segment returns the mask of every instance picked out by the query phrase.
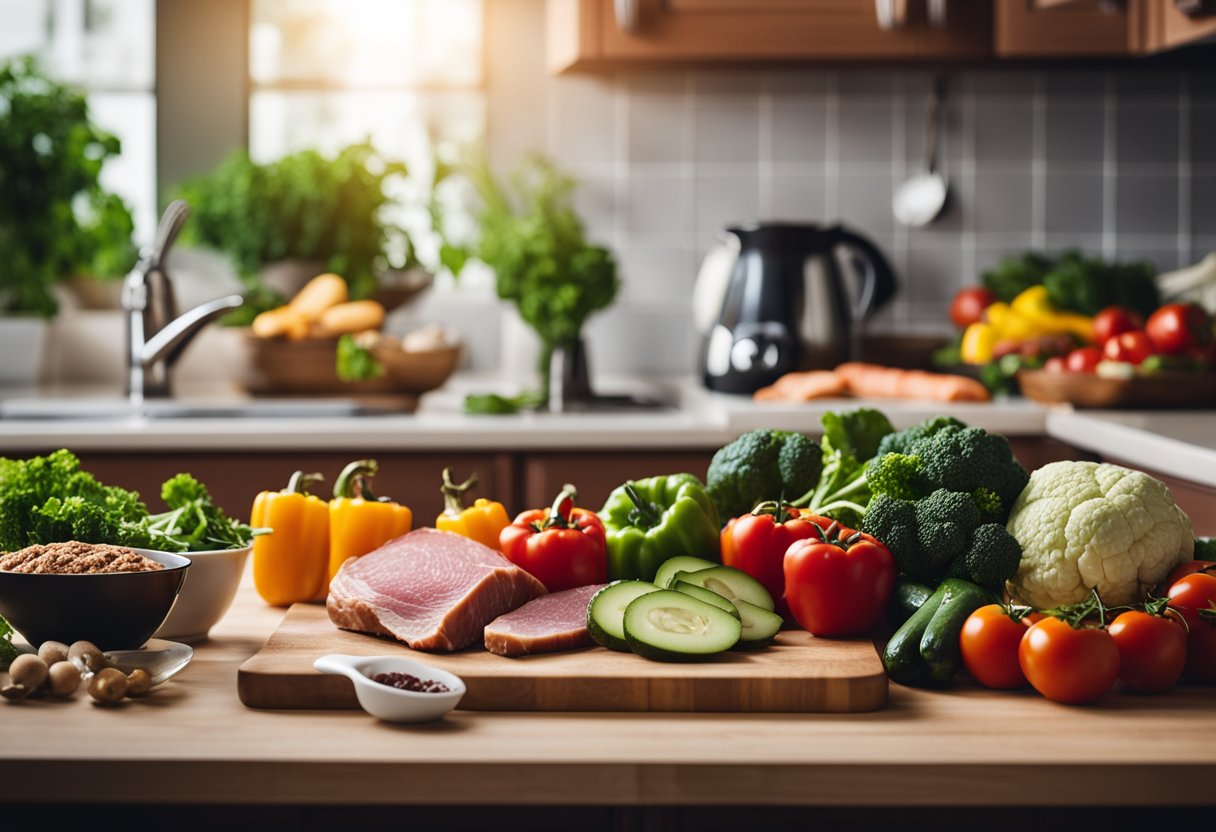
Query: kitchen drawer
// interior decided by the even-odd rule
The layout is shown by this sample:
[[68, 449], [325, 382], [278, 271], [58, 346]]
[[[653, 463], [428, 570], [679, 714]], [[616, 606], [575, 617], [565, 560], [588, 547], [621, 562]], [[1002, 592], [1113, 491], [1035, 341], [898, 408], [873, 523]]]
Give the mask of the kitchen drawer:
[[145, 454], [81, 452], [82, 466], [96, 475], [102, 482], [138, 491], [154, 512], [162, 509], [159, 499], [160, 483], [179, 472], [190, 472], [209, 488], [217, 504], [234, 517], [247, 518], [254, 498], [259, 491], [283, 488], [294, 470], [319, 471], [327, 478], [318, 495], [328, 496], [341, 469], [349, 462], [360, 457], [374, 457], [381, 465], [374, 483], [376, 494], [391, 497], [413, 509], [415, 526], [432, 525], [444, 506], [440, 491], [442, 468], [450, 465], [458, 482], [477, 472], [480, 482], [474, 496], [486, 496], [503, 501], [508, 506], [515, 505], [513, 457], [509, 454], [487, 453], [422, 454], [418, 453], [320, 453], [298, 452], [268, 453], [212, 453], [176, 452]]

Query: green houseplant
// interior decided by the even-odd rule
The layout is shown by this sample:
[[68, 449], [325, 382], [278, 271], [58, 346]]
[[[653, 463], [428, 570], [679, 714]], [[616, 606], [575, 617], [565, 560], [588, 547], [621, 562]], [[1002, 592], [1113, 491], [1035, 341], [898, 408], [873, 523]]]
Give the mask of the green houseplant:
[[313, 150], [298, 152], [266, 164], [255, 163], [244, 150], [232, 154], [211, 173], [184, 183], [179, 195], [193, 206], [193, 220], [183, 233], [183, 241], [216, 249], [228, 255], [245, 283], [249, 296], [241, 317], [249, 317], [282, 301], [261, 282], [261, 271], [269, 264], [291, 259], [321, 262], [326, 269], [346, 277], [353, 297], [366, 297], [376, 289], [378, 273], [387, 265], [385, 250], [389, 231], [381, 216], [381, 209], [391, 201], [382, 187], [390, 176], [407, 173], [404, 164], [382, 158], [369, 143], [348, 146], [331, 159]]
[[49, 78], [31, 57], [19, 57], [0, 64], [0, 259], [5, 277], [0, 284], [0, 314], [51, 318], [59, 311], [52, 287], [69, 276], [84, 274], [110, 278], [124, 275], [138, 256], [131, 239], [133, 228], [131, 213], [121, 198], [103, 189], [98, 178], [107, 159], [120, 154], [120, 140], [91, 123], [85, 94]]
[[607, 249], [590, 243], [571, 201], [576, 182], [541, 155], [528, 156], [505, 185], [496, 178], [484, 160], [470, 166], [469, 176], [481, 199], [480, 237], [472, 253], [495, 270], [498, 297], [513, 302], [524, 322], [537, 334], [541, 344], [539, 369], [541, 390], [512, 399], [472, 396], [465, 407], [473, 411], [498, 412], [529, 406], [546, 400], [549, 390], [549, 366], [555, 347], [571, 348], [579, 342], [584, 323], [596, 312], [610, 306], [620, 288], [615, 260]]

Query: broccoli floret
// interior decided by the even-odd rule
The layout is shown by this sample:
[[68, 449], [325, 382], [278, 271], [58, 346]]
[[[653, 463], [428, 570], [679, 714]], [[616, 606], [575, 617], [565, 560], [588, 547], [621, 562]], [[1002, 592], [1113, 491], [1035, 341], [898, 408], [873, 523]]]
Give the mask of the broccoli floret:
[[971, 495], [980, 511], [984, 522], [993, 522], [999, 519], [1002, 513], [1002, 504], [1000, 499], [991, 488], [982, 487], [975, 490]]
[[744, 434], [715, 453], [707, 473], [707, 490], [723, 518], [731, 518], [748, 512], [759, 502], [784, 497], [790, 499], [811, 491], [819, 480], [823, 467], [822, 452], [818, 443], [804, 434], [789, 431], [756, 430]]
[[966, 425], [953, 417], [941, 416], [929, 419], [913, 427], [887, 435], [880, 442], [875, 456], [880, 457], [889, 453], [911, 454], [913, 446], [921, 440], [935, 434], [945, 428], [962, 428]]
[[866, 481], [871, 494], [884, 494], [901, 499], [913, 500], [924, 496], [928, 490], [928, 482], [922, 472], [921, 460], [918, 456], [899, 453], [891, 453], [871, 459], [866, 468]]
[[939, 572], [949, 566], [956, 557], [967, 548], [973, 531], [980, 522], [980, 510], [970, 494], [939, 489], [927, 497], [915, 503], [918, 540]]
[[1015, 501], [1028, 482], [1029, 475], [1013, 456], [1007, 440], [1002, 436], [972, 427], [946, 427], [914, 444], [913, 451], [921, 460], [924, 473], [938, 487], [953, 491], [975, 492], [983, 487], [994, 492], [1001, 502], [1000, 520], [1005, 521]]
[[973, 532], [968, 549], [952, 563], [949, 570], [949, 577], [960, 577], [997, 592], [1002, 590], [1006, 581], [1016, 574], [1022, 555], [1021, 547], [1015, 538], [1001, 524], [989, 523], [978, 526]]
[[919, 542], [916, 509], [913, 502], [879, 494], [873, 498], [862, 520], [860, 530], [882, 542], [891, 553], [900, 572], [916, 580], [927, 582], [936, 582], [940, 570]]

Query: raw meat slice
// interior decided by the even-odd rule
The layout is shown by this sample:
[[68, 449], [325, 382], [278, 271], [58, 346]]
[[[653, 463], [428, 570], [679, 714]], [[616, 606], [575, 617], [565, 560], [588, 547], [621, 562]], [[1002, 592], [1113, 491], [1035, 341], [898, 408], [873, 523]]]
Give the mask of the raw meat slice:
[[344, 563], [331, 582], [327, 605], [329, 617], [339, 628], [393, 637], [418, 650], [459, 650], [479, 640], [487, 623], [547, 592], [542, 584], [496, 551], [463, 536], [424, 527], [390, 541], [374, 551]]
[[517, 656], [570, 649], [592, 643], [587, 626], [587, 611], [590, 599], [603, 585], [590, 585], [558, 592], [534, 599], [518, 609], [497, 618], [485, 627], [484, 638], [487, 650], [505, 656]]

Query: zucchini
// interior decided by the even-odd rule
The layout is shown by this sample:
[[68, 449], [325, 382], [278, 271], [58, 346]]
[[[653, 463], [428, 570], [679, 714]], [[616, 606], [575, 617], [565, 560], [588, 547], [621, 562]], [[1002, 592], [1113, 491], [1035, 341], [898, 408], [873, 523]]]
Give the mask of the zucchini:
[[784, 621], [780, 615], [740, 599], [733, 602], [741, 619], [742, 630], [739, 643], [751, 646], [758, 646], [773, 639], [783, 626]]
[[736, 618], [740, 618], [740, 613], [733, 603], [717, 593], [678, 579], [671, 588], [677, 591], [718, 607], [729, 613]]
[[909, 619], [933, 594], [935, 589], [902, 576], [897, 579], [887, 614], [888, 622], [893, 626], [899, 626]]
[[704, 569], [712, 568], [720, 564], [702, 558], [686, 555], [682, 555], [670, 558], [662, 563], [657, 570], [653, 581], [656, 586], [663, 589], [673, 588], [674, 580], [678, 572], [693, 572]]
[[588, 604], [587, 619], [588, 630], [593, 640], [598, 644], [609, 649], [627, 652], [631, 649], [625, 638], [623, 619], [625, 610], [632, 601], [643, 595], [658, 591], [658, 587], [646, 582], [633, 580], [622, 580], [610, 584], [593, 595]]
[[770, 611], [774, 611], [774, 601], [763, 585], [744, 571], [728, 566], [715, 566], [697, 571], [677, 573], [676, 580], [683, 581], [702, 587], [720, 595], [733, 603], [737, 600], [742, 600]]
[[739, 641], [742, 629], [740, 621], [724, 610], [674, 590], [659, 590], [639, 596], [626, 607], [623, 619], [625, 639], [634, 652], [646, 658], [665, 661], [687, 661], [705, 658], [728, 650]]
[[934, 686], [947, 684], [961, 668], [962, 664], [958, 643], [963, 623], [974, 610], [990, 601], [985, 592], [976, 585], [959, 579], [947, 579], [893, 635], [883, 650], [883, 664], [891, 678], [899, 683], [911, 686]]

